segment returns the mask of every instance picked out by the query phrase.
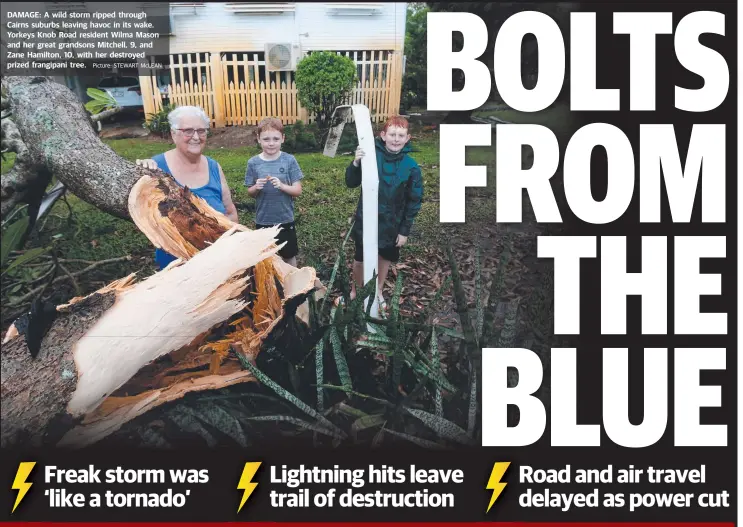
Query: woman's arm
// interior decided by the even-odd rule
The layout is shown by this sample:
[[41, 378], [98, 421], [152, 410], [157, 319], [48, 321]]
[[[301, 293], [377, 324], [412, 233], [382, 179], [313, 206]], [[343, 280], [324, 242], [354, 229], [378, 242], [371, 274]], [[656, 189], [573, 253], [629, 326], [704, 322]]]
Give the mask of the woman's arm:
[[220, 165], [219, 168], [222, 191], [222, 201], [225, 207], [226, 211], [225, 215], [232, 221], [236, 223], [240, 222], [239, 221], [238, 214], [235, 206], [232, 200], [230, 190], [222, 169]]

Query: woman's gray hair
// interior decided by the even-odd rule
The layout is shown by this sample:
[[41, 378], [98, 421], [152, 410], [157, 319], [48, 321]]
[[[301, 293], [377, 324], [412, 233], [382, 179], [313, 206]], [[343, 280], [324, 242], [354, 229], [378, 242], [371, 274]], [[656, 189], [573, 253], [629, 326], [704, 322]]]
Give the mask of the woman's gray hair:
[[168, 121], [171, 129], [178, 128], [178, 123], [182, 117], [191, 116], [199, 117], [207, 128], [210, 126], [210, 119], [201, 107], [195, 106], [180, 106], [168, 113]]

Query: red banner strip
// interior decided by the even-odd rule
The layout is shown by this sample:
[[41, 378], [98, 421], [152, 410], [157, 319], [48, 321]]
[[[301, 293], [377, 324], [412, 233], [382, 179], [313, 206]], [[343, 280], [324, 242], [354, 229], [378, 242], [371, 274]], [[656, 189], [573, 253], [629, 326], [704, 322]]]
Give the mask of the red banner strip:
[[[633, 522], [629, 523], [609, 522], [588, 522], [572, 523], [550, 522], [430, 522], [423, 523], [413, 522], [359, 522], [355, 523], [335, 522], [321, 522], [314, 523], [306, 522], [250, 522], [251, 527], [325, 527], [329, 524], [338, 523], [346, 527], [374, 527], [378, 526], [391, 527], [399, 526], [438, 527], [491, 527], [495, 526], [516, 527], [574, 527], [578, 525], [582, 527], [734, 527], [734, 523], [725, 523], [719, 522], [711, 523], [665, 522]], [[159, 523], [149, 522], [117, 522], [105, 523], [105, 525], [143, 527], [187, 525], [217, 527], [239, 526], [244, 527], [248, 518], [243, 522], [163, 522]], [[32, 522], [8, 522], [3, 524], [9, 527], [33, 526], [70, 527], [70, 523]], [[75, 525], [101, 525], [101, 522], [75, 522]]]

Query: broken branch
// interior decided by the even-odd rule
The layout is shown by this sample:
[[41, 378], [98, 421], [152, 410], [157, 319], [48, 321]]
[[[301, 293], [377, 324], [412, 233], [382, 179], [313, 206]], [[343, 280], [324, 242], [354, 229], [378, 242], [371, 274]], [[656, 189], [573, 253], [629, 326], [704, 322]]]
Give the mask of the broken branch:
[[[130, 255], [128, 255], [123, 257], [108, 259], [95, 262], [84, 269], [71, 274], [67, 271], [68, 275], [58, 277], [50, 284], [53, 285], [58, 282], [69, 279], [72, 279], [74, 286], [75, 284], [75, 278], [93, 270], [96, 268], [106, 264], [119, 262], [132, 259]], [[32, 298], [44, 289], [46, 285], [35, 288], [13, 302], [8, 302], [8, 306], [16, 307]], [[65, 270], [62, 266], [62, 270], [65, 271]]]

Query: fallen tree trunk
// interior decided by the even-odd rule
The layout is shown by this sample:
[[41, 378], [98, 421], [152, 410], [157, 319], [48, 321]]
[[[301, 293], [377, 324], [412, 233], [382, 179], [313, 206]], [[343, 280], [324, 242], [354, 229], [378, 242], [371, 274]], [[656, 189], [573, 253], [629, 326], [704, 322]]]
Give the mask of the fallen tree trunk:
[[[321, 287], [312, 268], [295, 269], [276, 255], [276, 229], [253, 231], [234, 223], [160, 171], [151, 171], [123, 160], [99, 140], [80, 102], [65, 87], [41, 78], [6, 77], [3, 82], [7, 87], [12, 115], [29, 156], [81, 198], [114, 215], [132, 220], [154, 245], [180, 258], [162, 271], [135, 285], [133, 275], [123, 278], [84, 298], [76, 298], [49, 314], [54, 320], [42, 340], [36, 358], [29, 351], [25, 335], [11, 328], [2, 350], [2, 446], [24, 443], [82, 446], [94, 443], [155, 406], [183, 397], [188, 392], [212, 389], [254, 380], [240, 364], [236, 352], [254, 361], [265, 341], [308, 320], [307, 296]], [[24, 185], [12, 186], [19, 181], [34, 181], [22, 165], [10, 180], [3, 177], [3, 217], [24, 197]]]
[[315, 288], [315, 274], [313, 268], [298, 269], [274, 266], [276, 228], [256, 231], [229, 231], [215, 243], [186, 262], [178, 260], [164, 270], [135, 285], [133, 274], [92, 294], [57, 308], [58, 316], [44, 338], [37, 358], [30, 355], [23, 335], [8, 339], [2, 351], [2, 445], [25, 443], [82, 446], [90, 444], [117, 430], [126, 422], [163, 403], [183, 397], [188, 392], [219, 388], [254, 379], [240, 364], [235, 349], [254, 361], [265, 339], [297, 322], [297, 308]]
[[11, 176], [4, 174], [2, 178], [2, 217], [9, 213], [13, 205], [24, 200], [25, 193], [35, 186], [27, 182], [35, 182], [39, 169], [44, 169], [52, 176], [63, 182], [72, 193], [102, 210], [117, 217], [128, 219], [128, 198], [130, 190], [142, 175], [154, 172], [135, 165], [118, 156], [111, 148], [101, 142], [89, 115], [73, 92], [62, 85], [42, 77], [19, 77], [7, 76], [2, 80], [8, 99], [13, 123], [19, 132], [28, 157], [34, 162], [29, 166], [13, 167]]

